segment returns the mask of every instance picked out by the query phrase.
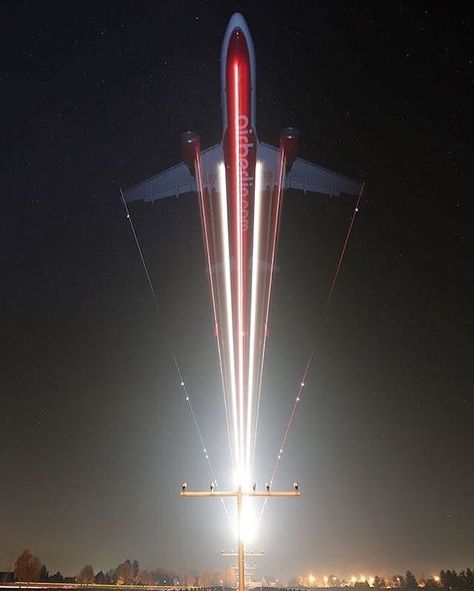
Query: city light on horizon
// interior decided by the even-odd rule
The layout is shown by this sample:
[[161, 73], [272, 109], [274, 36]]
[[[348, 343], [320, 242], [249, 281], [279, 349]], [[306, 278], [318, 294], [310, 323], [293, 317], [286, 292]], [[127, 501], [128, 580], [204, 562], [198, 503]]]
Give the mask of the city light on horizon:
[[[392, 574], [388, 574], [382, 570], [375, 569], [378, 574], [366, 575], [362, 573], [358, 575], [333, 575], [315, 574], [315, 570], [311, 571], [308, 575], [302, 575], [298, 577], [300, 585], [304, 587], [325, 587], [329, 588], [344, 587], [353, 587], [359, 584], [366, 585], [370, 587], [375, 587], [378, 579], [383, 588], [395, 588], [400, 587], [402, 582], [399, 576]], [[436, 584], [440, 584], [440, 576], [437, 574], [430, 577]], [[425, 579], [421, 576], [417, 584], [422, 589], [425, 585]]]

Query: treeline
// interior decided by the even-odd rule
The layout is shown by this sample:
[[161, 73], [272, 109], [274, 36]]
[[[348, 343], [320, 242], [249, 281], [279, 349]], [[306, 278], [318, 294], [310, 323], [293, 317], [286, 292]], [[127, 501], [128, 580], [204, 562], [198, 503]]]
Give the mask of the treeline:
[[176, 573], [159, 568], [152, 570], [140, 569], [138, 561], [127, 559], [116, 567], [105, 571], [101, 570], [95, 572], [92, 565], [87, 564], [75, 576], [63, 576], [59, 571], [51, 575], [46, 566], [37, 556], [33, 555], [29, 549], [25, 549], [17, 559], [14, 566], [13, 577], [14, 581], [29, 582], [79, 583], [104, 585], [109, 584], [128, 585], [132, 584], [143, 585], [179, 585], [185, 587], [197, 586], [201, 587], [222, 586], [232, 586], [235, 582], [235, 578], [231, 568], [225, 571], [205, 571], [196, 575], [189, 574], [181, 577]]
[[472, 569], [468, 568], [458, 574], [454, 571], [448, 570], [447, 571], [441, 570], [438, 575], [425, 579], [422, 578], [418, 580], [411, 571], [407, 571], [405, 576], [396, 575], [386, 580], [382, 578], [376, 577], [375, 578], [373, 587], [383, 588], [390, 587], [400, 587], [406, 589], [412, 589], [423, 588], [435, 590], [441, 588], [451, 591], [474, 591], [474, 575]]
[[466, 570], [462, 570], [459, 574], [453, 570], [440, 571], [439, 577], [441, 585], [446, 589], [454, 591], [469, 591], [474, 590], [474, 571], [468, 567]]
[[[91, 564], [87, 564], [75, 576], [63, 576], [59, 571], [51, 575], [46, 566], [39, 558], [31, 553], [29, 549], [25, 549], [16, 560], [12, 577], [15, 581], [32, 582], [79, 583], [105, 585], [109, 584], [128, 585], [132, 584], [143, 585], [178, 585], [184, 587], [234, 587], [236, 583], [235, 572], [230, 568], [220, 571], [204, 571], [198, 574], [179, 575], [173, 572], [159, 568], [152, 570], [140, 569], [138, 561], [127, 559], [116, 567], [108, 570], [95, 572]], [[454, 570], [441, 570], [438, 575], [425, 579], [417, 579], [411, 571], [406, 571], [405, 575], [395, 575], [388, 577], [376, 576], [370, 580], [347, 582], [333, 575], [325, 578], [327, 587], [338, 588], [351, 586], [359, 591], [373, 589], [390, 589], [413, 590], [424, 589], [432, 591], [474, 591], [474, 572], [470, 567], [458, 573]], [[301, 577], [290, 581], [289, 588], [315, 588], [313, 581]]]
[[85, 565], [77, 575], [64, 577], [59, 571], [51, 575], [46, 566], [39, 558], [31, 553], [29, 549], [25, 549], [17, 559], [15, 563], [13, 575], [15, 581], [36, 582], [75, 582], [89, 584], [93, 583], [102, 584], [125, 584], [162, 585], [179, 584], [177, 574], [158, 568], [154, 570], [140, 570], [138, 561], [127, 559], [116, 567], [105, 572], [101, 570], [95, 573], [92, 565]]
[[412, 571], [406, 571], [405, 575], [397, 574], [386, 577], [378, 576], [366, 578], [364, 577], [357, 581], [355, 576], [349, 582], [334, 575], [324, 577], [324, 583], [319, 582], [313, 574], [306, 577], [295, 577], [290, 580], [288, 587], [292, 589], [321, 589], [325, 588], [338, 589], [351, 587], [356, 591], [368, 591], [372, 589], [393, 589], [403, 591], [417, 591], [422, 588], [431, 591], [474, 591], [474, 570], [467, 568], [458, 573], [454, 570], [441, 570], [438, 575], [434, 575], [429, 578], [416, 578]]
[[[397, 588], [408, 590], [421, 589], [438, 590], [443, 589], [449, 591], [474, 591], [474, 570], [467, 568], [458, 573], [453, 570], [441, 570], [438, 575], [425, 579], [423, 578], [417, 579], [412, 571], [406, 571], [405, 576], [397, 575], [386, 578], [375, 576], [372, 587], [380, 589], [388, 588], [392, 589]], [[360, 588], [364, 586], [369, 587], [369, 583], [357, 583], [353, 586]]]

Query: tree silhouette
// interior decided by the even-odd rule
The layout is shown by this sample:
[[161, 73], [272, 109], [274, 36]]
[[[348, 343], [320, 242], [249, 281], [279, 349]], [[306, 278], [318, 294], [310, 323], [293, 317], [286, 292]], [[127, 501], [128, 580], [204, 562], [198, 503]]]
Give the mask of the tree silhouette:
[[401, 587], [399, 588], [405, 587], [406, 583], [405, 584], [405, 579], [402, 575], [396, 574], [391, 579], [390, 584], [394, 587]]
[[132, 571], [134, 580], [136, 580], [139, 573], [139, 564], [137, 560], [135, 559], [133, 562], [132, 567]]
[[116, 569], [112, 568], [106, 572], [106, 576], [108, 580], [108, 583], [116, 583]]
[[172, 574], [167, 572], [160, 568], [155, 569], [157, 570], [152, 571], [152, 573], [155, 583], [159, 585], [169, 585], [172, 579]]
[[460, 576], [462, 579], [462, 583], [464, 587], [470, 591], [474, 591], [474, 573], [472, 569], [468, 568], [466, 570], [461, 572]]
[[49, 573], [45, 565], [42, 565], [41, 569], [40, 570], [39, 580], [42, 582], [48, 582], [49, 580]]
[[15, 562], [14, 573], [14, 577], [16, 581], [31, 581], [36, 582], [40, 580], [40, 574], [42, 567], [42, 565], [38, 557], [32, 555], [29, 549], [25, 549]]
[[150, 571], [148, 570], [140, 570], [138, 574], [136, 580], [137, 583], [145, 585], [152, 585], [154, 584], [154, 580], [152, 575]]
[[417, 581], [414, 575], [411, 571], [407, 570], [406, 573], [405, 577], [406, 587], [410, 589], [414, 589], [418, 587]]
[[78, 582], [87, 584], [95, 582], [94, 581], [94, 573], [93, 569], [91, 565], [85, 565], [81, 570], [78, 576]]
[[129, 559], [119, 565], [116, 570], [116, 580], [117, 584], [123, 584], [127, 585], [133, 583], [133, 570], [132, 565]]
[[109, 579], [107, 577], [101, 569], [100, 571], [98, 571], [94, 578], [94, 582], [100, 585], [102, 585], [110, 583]]
[[191, 587], [196, 585], [196, 576], [192, 574], [187, 574], [185, 577], [184, 582], [186, 587]]
[[55, 574], [48, 578], [50, 582], [60, 583], [64, 582], [64, 578], [60, 572], [61, 571], [57, 571]]
[[456, 571], [446, 570], [447, 571], [441, 570], [440, 573], [440, 578], [442, 586], [447, 590], [454, 590], [460, 588], [460, 581]]

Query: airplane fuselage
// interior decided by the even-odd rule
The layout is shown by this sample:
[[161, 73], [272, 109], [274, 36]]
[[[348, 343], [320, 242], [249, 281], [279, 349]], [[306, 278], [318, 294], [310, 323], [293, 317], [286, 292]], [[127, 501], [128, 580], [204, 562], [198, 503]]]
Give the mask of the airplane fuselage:
[[252, 40], [244, 19], [237, 13], [231, 18], [225, 34], [221, 53], [222, 103], [224, 131], [223, 144], [228, 210], [231, 271], [232, 311], [235, 375], [237, 393], [239, 422], [238, 447], [240, 451], [239, 472], [250, 472], [250, 449], [245, 449], [252, 444], [247, 439], [247, 432], [252, 430], [252, 418], [245, 411], [252, 402], [255, 386], [249, 373], [252, 363], [249, 339], [255, 338], [251, 324], [252, 252], [255, 241], [254, 230], [257, 139], [255, 128], [255, 58]]

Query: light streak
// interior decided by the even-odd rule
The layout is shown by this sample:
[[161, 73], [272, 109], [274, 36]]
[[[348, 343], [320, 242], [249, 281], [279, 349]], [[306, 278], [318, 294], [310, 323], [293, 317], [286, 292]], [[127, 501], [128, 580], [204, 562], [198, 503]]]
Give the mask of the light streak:
[[[226, 184], [225, 171], [225, 166], [223, 162], [219, 166], [220, 209], [222, 228], [222, 247], [224, 263], [225, 301], [225, 308], [229, 354], [231, 359], [230, 368], [232, 414], [234, 445], [237, 456], [234, 465], [234, 470], [236, 470], [240, 460], [238, 454], [238, 426], [237, 403], [235, 366], [233, 361], [235, 357], [232, 315], [232, 301], [231, 278], [230, 257], [228, 237], [229, 237]], [[225, 397], [225, 386], [224, 388], [224, 399]]]
[[238, 520], [236, 515], [232, 525], [235, 537], [243, 540], [245, 544], [247, 544], [253, 541], [256, 535], [258, 522], [257, 521], [255, 513], [255, 508], [251, 503], [251, 499], [245, 496], [242, 500], [242, 512], [240, 522]]
[[291, 414], [280, 446], [280, 450], [276, 460], [272, 471], [272, 475], [270, 480], [270, 484], [273, 485], [273, 483], [278, 466], [286, 444], [287, 439], [296, 411], [299, 402], [300, 402], [306, 378], [308, 374], [314, 354], [314, 351], [312, 351], [304, 369], [303, 378], [300, 382], [295, 398]]
[[363, 181], [361, 186], [356, 204], [354, 208], [352, 216], [346, 236], [340, 255], [333, 278], [326, 303], [326, 307], [323, 313], [323, 317], [324, 316], [330, 304], [338, 277], [346, 251], [348, 243], [351, 237], [352, 231], [356, 216], [359, 211], [359, 206], [363, 193], [365, 186], [365, 181]]
[[[218, 488], [219, 484], [213, 467], [210, 458], [202, 433], [200, 428], [191, 402], [191, 398], [184, 380], [182, 372], [174, 352], [172, 352], [173, 358], [180, 382], [180, 385], [185, 395], [185, 399], [187, 403], [191, 413], [195, 427], [199, 437], [202, 447], [202, 452], [207, 462], [213, 482], [216, 488]], [[232, 526], [232, 521], [226, 504], [223, 498], [221, 498], [221, 502], [229, 522]]]
[[143, 253], [135, 228], [134, 224], [127, 205], [122, 188], [119, 188], [122, 202], [124, 206], [126, 214], [135, 242], [137, 249], [148, 283], [155, 305], [158, 316], [160, 313], [160, 308], [158, 298], [151, 279]]
[[218, 320], [215, 293], [215, 288], [212, 273], [212, 267], [210, 249], [210, 243], [206, 212], [204, 200], [204, 193], [200, 162], [200, 154], [196, 152], [195, 161], [196, 183], [197, 185], [203, 231], [206, 257], [209, 271], [211, 297], [216, 330], [218, 330]]
[[[218, 316], [217, 312], [215, 287], [212, 273], [213, 273], [210, 249], [210, 242], [206, 211], [204, 199], [204, 193], [200, 162], [200, 154], [197, 150], [195, 157], [195, 165], [196, 181], [198, 192], [199, 201], [206, 257], [209, 271], [209, 276], [211, 296], [212, 305], [217, 338], [216, 339], [221, 377], [224, 391], [225, 393], [225, 381], [220, 340], [218, 334]], [[228, 411], [224, 394], [224, 401], [226, 413], [226, 418], [227, 424], [229, 424]], [[230, 440], [229, 442], [231, 457], [233, 457], [232, 446]]]
[[218, 487], [218, 481], [216, 476], [212, 465], [210, 459], [204, 439], [200, 428], [192, 405], [190, 396], [186, 385], [184, 381], [182, 373], [175, 354], [174, 355], [174, 351], [172, 354], [174, 362], [179, 378], [181, 387], [185, 396], [185, 399], [187, 403], [191, 413], [195, 427], [199, 437], [202, 447], [202, 452], [208, 464], [213, 482], [215, 483], [216, 487]]
[[239, 438], [240, 478], [244, 477], [243, 471], [244, 445], [244, 379], [243, 356], [243, 338], [244, 334], [243, 319], [243, 299], [242, 238], [241, 176], [240, 165], [239, 138], [239, 64], [237, 60], [234, 65], [234, 133], [235, 139], [234, 152], [235, 160], [234, 165], [235, 175], [235, 199], [237, 210], [237, 214], [235, 220], [235, 230], [237, 238], [237, 323], [238, 353], [238, 389], [239, 411]]
[[[365, 186], [365, 182], [363, 180], [358, 196], [349, 225], [330, 287], [324, 309], [321, 318], [320, 326], [323, 326], [323, 320], [327, 313], [332, 300], [339, 275], [352, 232], [356, 216], [359, 211], [360, 204]], [[296, 412], [297, 406], [301, 399], [304, 386], [308, 375], [311, 371], [316, 352], [316, 347], [311, 351], [306, 364], [289, 418], [287, 424], [281, 444], [273, 468], [270, 483], [272, 486], [276, 473], [287, 440], [288, 434], [292, 425]], [[267, 502], [265, 498], [258, 520], [258, 524], [262, 520]], [[321, 345], [320, 337], [317, 344]]]
[[[268, 289], [265, 314], [261, 361], [259, 376], [258, 392], [261, 392], [263, 376], [263, 368], [265, 357], [266, 344], [268, 331], [268, 326], [271, 296], [273, 281], [274, 268], [279, 227], [279, 221], [281, 213], [281, 206], [283, 187], [284, 174], [286, 161], [285, 160], [284, 152], [280, 149], [279, 156], [279, 162], [278, 179], [276, 189], [276, 200], [275, 221], [272, 230], [271, 240], [270, 275], [268, 285]], [[256, 420], [256, 426], [258, 422], [260, 400], [260, 396], [257, 403]], [[257, 433], [257, 428], [255, 428], [254, 439], [254, 456], [255, 456]]]
[[[252, 421], [254, 378], [255, 351], [256, 343], [257, 306], [259, 291], [259, 267], [261, 252], [260, 254], [262, 199], [261, 189], [262, 167], [261, 161], [256, 163], [255, 178], [254, 215], [253, 238], [252, 269], [251, 292], [250, 340], [249, 349], [249, 381], [248, 390], [249, 394], [247, 428], [247, 455], [248, 475], [253, 474], [253, 461], [250, 460], [251, 452], [251, 441], [253, 424]], [[260, 388], [256, 393], [257, 405], [260, 395]]]

